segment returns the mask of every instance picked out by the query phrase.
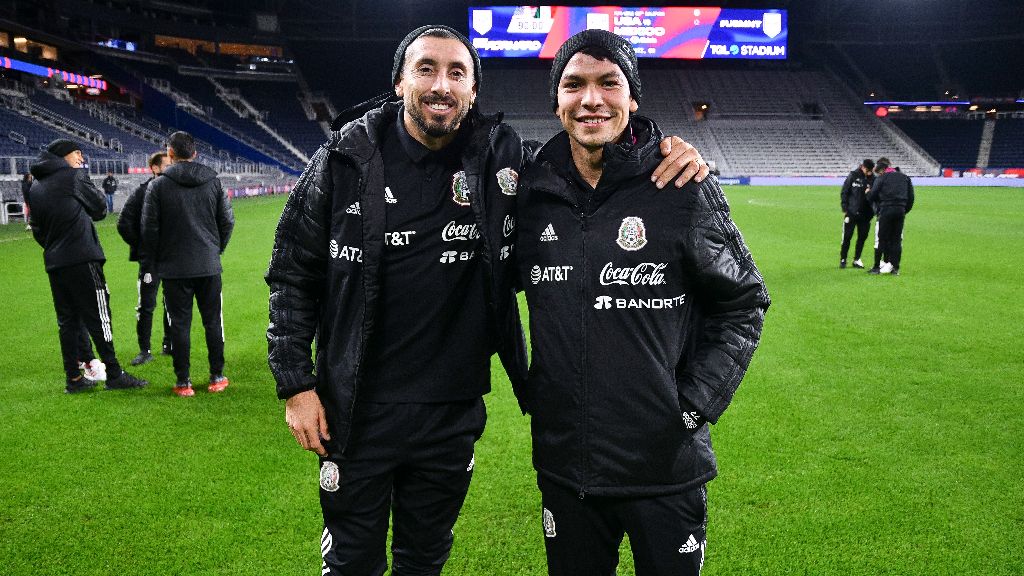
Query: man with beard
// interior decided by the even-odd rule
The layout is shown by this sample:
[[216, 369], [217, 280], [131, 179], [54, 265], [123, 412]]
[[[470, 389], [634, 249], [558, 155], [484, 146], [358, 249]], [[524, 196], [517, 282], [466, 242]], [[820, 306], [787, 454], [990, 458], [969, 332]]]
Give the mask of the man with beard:
[[[411, 31], [396, 50], [392, 79], [401, 103], [388, 103], [337, 129], [312, 159], [290, 196], [280, 220], [267, 278], [270, 290], [269, 360], [280, 398], [286, 399], [285, 419], [298, 444], [320, 456], [320, 500], [325, 526], [322, 535], [323, 573], [378, 576], [388, 568], [385, 550], [389, 514], [393, 519], [392, 574], [439, 574], [452, 547], [452, 530], [467, 492], [474, 467], [474, 446], [487, 420], [482, 397], [490, 388], [490, 357], [497, 351], [516, 389], [526, 370], [526, 349], [515, 296], [513, 258], [517, 180], [527, 155], [520, 137], [497, 117], [485, 117], [473, 106], [482, 75], [479, 57], [467, 39], [451, 27], [432, 25]], [[696, 152], [678, 142], [657, 175], [665, 182], [680, 172], [687, 179], [704, 166]], [[315, 370], [310, 350], [316, 338]]]
[[[136, 330], [140, 353], [130, 362], [133, 366], [147, 363], [155, 359], [150, 352], [152, 324], [160, 282], [155, 270], [152, 259], [143, 254], [141, 230], [142, 209], [148, 185], [170, 165], [170, 160], [166, 152], [159, 152], [150, 156], [148, 164], [152, 176], [141, 184], [130, 194], [123, 207], [117, 222], [117, 229], [122, 238], [129, 246], [129, 260], [139, 262], [139, 270], [137, 282], [138, 296]], [[163, 340], [162, 349], [166, 354], [172, 350], [166, 311], [163, 315]]]
[[705, 486], [717, 473], [708, 424], [716, 423], [730, 403], [759, 341], [768, 294], [714, 176], [675, 193], [656, 189], [646, 174], [658, 161], [657, 144], [662, 135], [654, 122], [635, 114], [642, 96], [635, 52], [628, 40], [606, 31], [590, 29], [571, 37], [557, 52], [552, 63], [550, 97], [565, 130], [546, 143], [520, 181], [517, 251], [521, 281], [527, 296], [533, 355], [525, 390], [532, 417], [533, 459], [542, 496], [542, 521], [550, 576], [614, 575], [623, 534], [628, 534], [638, 576], [699, 575], [704, 560], [707, 513]]

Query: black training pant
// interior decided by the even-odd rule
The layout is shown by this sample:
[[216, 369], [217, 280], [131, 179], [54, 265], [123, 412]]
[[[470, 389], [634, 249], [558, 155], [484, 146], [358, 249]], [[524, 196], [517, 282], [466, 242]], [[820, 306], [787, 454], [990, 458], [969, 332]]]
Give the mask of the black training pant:
[[538, 482], [542, 495], [543, 514], [542, 523], [550, 576], [615, 576], [618, 563], [618, 551], [624, 534], [628, 534], [637, 576], [698, 576], [703, 565], [706, 545], [707, 508], [705, 486], [698, 486], [687, 492], [651, 497], [607, 497], [586, 495], [582, 500], [575, 491], [540, 476]]
[[854, 216], [847, 216], [844, 220], [841, 248], [841, 260], [846, 260], [854, 231], [855, 229], [857, 233], [854, 256], [854, 260], [861, 259], [863, 248], [869, 234], [871, 218], [861, 219]]
[[902, 253], [902, 238], [906, 212], [902, 207], [883, 207], [879, 215], [878, 224], [879, 245], [882, 253], [882, 258], [893, 266], [894, 271], [899, 269]]
[[194, 297], [204, 326], [210, 374], [219, 375], [223, 373], [224, 363], [224, 337], [222, 316], [221, 275], [173, 279], [163, 278], [165, 310], [169, 317], [174, 371], [178, 382], [184, 382], [190, 378], [190, 334], [192, 318], [192, 303]]
[[[153, 319], [160, 282], [159, 277], [150, 269], [140, 264], [137, 286], [138, 290], [138, 300], [136, 308], [137, 325], [136, 329], [139, 348], [140, 352], [147, 352], [151, 350], [151, 336]], [[170, 344], [170, 329], [168, 323], [167, 309], [165, 304], [163, 317], [163, 342], [165, 346]]]
[[[94, 342], [99, 356], [106, 366], [108, 379], [118, 378], [122, 371], [115, 354], [109, 305], [109, 295], [104, 278], [102, 262], [89, 262], [56, 269], [48, 273], [59, 330], [60, 343], [65, 372], [68, 379], [76, 378], [81, 374], [78, 364], [80, 355], [89, 348], [87, 339], [83, 340], [83, 325]], [[82, 358], [85, 362], [91, 358]]]
[[474, 444], [482, 433], [486, 420], [486, 411], [482, 399], [433, 404], [405, 403], [356, 403], [351, 431], [343, 456], [321, 459], [320, 498], [325, 528], [322, 537], [323, 573], [350, 576], [381, 576], [387, 569], [386, 548], [389, 514], [392, 518], [392, 576], [439, 575], [448, 558], [453, 542], [453, 528], [469, 488], [474, 466]]

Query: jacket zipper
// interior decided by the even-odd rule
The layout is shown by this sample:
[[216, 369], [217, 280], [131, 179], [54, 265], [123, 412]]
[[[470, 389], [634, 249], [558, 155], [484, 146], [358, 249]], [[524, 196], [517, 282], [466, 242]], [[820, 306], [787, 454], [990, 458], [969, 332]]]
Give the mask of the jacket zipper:
[[588, 380], [589, 374], [588, 365], [586, 317], [587, 295], [587, 255], [586, 238], [587, 226], [585, 210], [581, 207], [580, 211], [581, 225], [581, 236], [583, 269], [581, 275], [581, 300], [580, 304], [581, 316], [582, 340], [581, 352], [582, 356], [581, 363], [582, 380], [581, 385], [580, 427], [581, 431], [580, 438], [581, 456], [583, 460], [583, 473], [578, 497], [581, 501], [585, 498], [589, 473], [589, 455], [587, 449], [587, 419], [586, 414], [588, 390]]

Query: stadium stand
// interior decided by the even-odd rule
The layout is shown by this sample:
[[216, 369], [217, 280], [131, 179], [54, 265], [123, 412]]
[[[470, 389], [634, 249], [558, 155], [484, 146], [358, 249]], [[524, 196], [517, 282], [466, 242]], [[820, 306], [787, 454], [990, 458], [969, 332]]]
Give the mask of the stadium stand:
[[976, 166], [984, 122], [980, 120], [974, 120], [959, 118], [909, 118], [891, 120], [895, 125], [919, 144], [944, 167], [965, 168]]
[[991, 150], [988, 163], [989, 167], [1011, 168], [1024, 167], [1024, 118], [1004, 118], [995, 121], [995, 126]]

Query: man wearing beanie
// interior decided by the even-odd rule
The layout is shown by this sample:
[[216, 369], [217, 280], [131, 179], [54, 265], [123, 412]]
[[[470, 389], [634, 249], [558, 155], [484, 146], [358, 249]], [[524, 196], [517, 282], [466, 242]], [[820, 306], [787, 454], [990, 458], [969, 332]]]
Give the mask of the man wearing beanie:
[[79, 341], [83, 328], [87, 329], [106, 368], [106, 389], [123, 389], [143, 387], [147, 383], [122, 370], [115, 354], [108, 292], [103, 274], [104, 255], [92, 220], [102, 220], [107, 212], [103, 195], [89, 179], [87, 171], [82, 168], [84, 157], [77, 143], [60, 138], [49, 144], [30, 168], [35, 180], [30, 190], [31, 215], [30, 222], [35, 239], [44, 249], [44, 260], [49, 279], [58, 322], [61, 349], [66, 377], [65, 391], [71, 394], [95, 387], [96, 381], [82, 375], [78, 357], [84, 345]]
[[715, 178], [685, 185], [681, 193], [659, 190], [647, 176], [659, 159], [656, 146], [662, 136], [654, 121], [634, 115], [641, 101], [641, 84], [633, 48], [627, 40], [603, 30], [587, 30], [568, 39], [553, 59], [551, 78], [552, 105], [565, 130], [546, 143], [520, 181], [517, 249], [520, 281], [527, 295], [533, 355], [525, 390], [532, 416], [533, 459], [542, 496], [542, 526], [551, 576], [614, 574], [622, 537], [628, 534], [638, 576], [698, 575], [705, 559], [707, 510], [705, 486], [717, 473], [708, 430], [728, 406], [758, 344], [769, 296]]
[[[497, 352], [517, 392], [526, 369], [526, 349], [516, 301], [514, 258], [517, 182], [527, 155], [520, 137], [497, 117], [483, 116], [474, 105], [482, 76], [479, 58], [467, 38], [450, 27], [433, 25], [412, 30], [396, 51], [393, 72], [394, 93], [402, 102], [375, 99], [376, 106], [354, 121], [338, 126], [328, 142], [314, 155], [289, 198], [279, 223], [267, 278], [270, 289], [269, 361], [291, 432], [301, 446], [319, 454], [320, 499], [325, 528], [322, 534], [323, 573], [378, 576], [388, 570], [385, 547], [390, 515], [393, 528], [392, 575], [439, 574], [453, 544], [453, 528], [467, 492], [475, 464], [474, 446], [487, 420], [482, 396], [490, 390], [490, 357]], [[661, 176], [676, 177], [678, 166]]]

